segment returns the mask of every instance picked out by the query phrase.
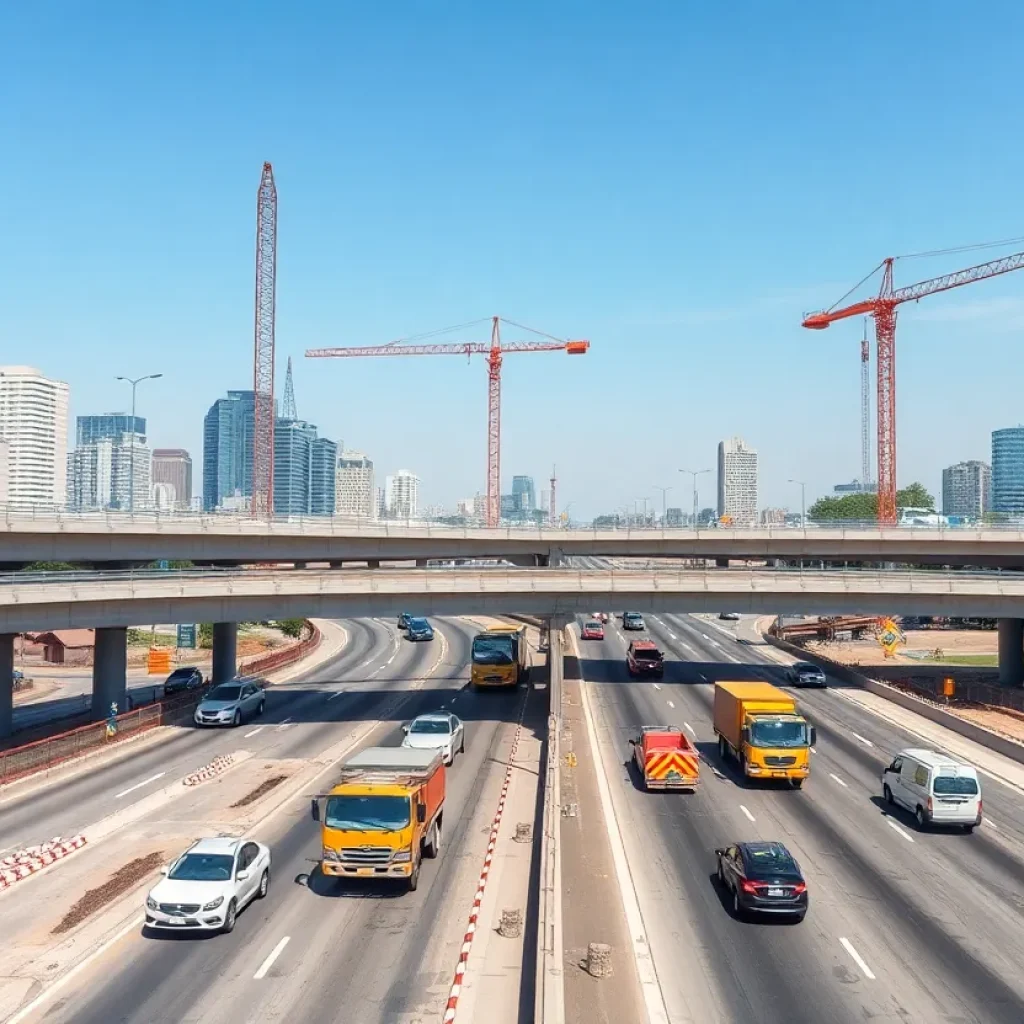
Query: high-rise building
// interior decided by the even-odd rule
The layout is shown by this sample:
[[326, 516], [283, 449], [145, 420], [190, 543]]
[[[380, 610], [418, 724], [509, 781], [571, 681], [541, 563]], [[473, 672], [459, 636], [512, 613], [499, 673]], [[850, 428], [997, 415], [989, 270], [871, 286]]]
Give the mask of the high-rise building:
[[309, 513], [313, 515], [333, 515], [336, 507], [336, 478], [338, 455], [338, 444], [326, 438], [315, 438], [311, 445], [310, 464], [310, 492]]
[[173, 494], [169, 495], [166, 491], [162, 492], [161, 501], [170, 499], [172, 508], [187, 510], [192, 506], [192, 461], [188, 451], [181, 449], [155, 449], [152, 454], [152, 481], [154, 488], [159, 484], [165, 484], [173, 488]]
[[276, 515], [304, 515], [310, 511], [310, 476], [312, 445], [316, 437], [316, 427], [302, 420], [286, 420], [277, 418], [274, 429], [273, 506]]
[[254, 393], [250, 391], [229, 391], [226, 396], [213, 403], [204, 420], [203, 477], [203, 508], [208, 511], [224, 506], [225, 499], [231, 498], [233, 506], [245, 505], [237, 500], [252, 497], [254, 409]]
[[388, 518], [388, 511], [386, 501], [386, 493], [385, 488], [377, 486], [374, 490], [375, 519], [382, 520]]
[[67, 503], [72, 510], [82, 511], [107, 509], [143, 511], [150, 508], [152, 500], [151, 467], [151, 453], [144, 435], [124, 434], [117, 438], [102, 437], [94, 441], [76, 446], [67, 458]]
[[45, 378], [37, 369], [24, 366], [0, 366], [0, 435], [8, 444], [8, 502], [12, 504], [53, 506], [63, 504], [66, 493], [68, 413], [69, 389], [66, 383]]
[[718, 450], [718, 517], [729, 517], [732, 523], [739, 525], [756, 525], [758, 512], [758, 477], [757, 452], [745, 444], [741, 438], [734, 438], [720, 442]]
[[335, 510], [337, 514], [350, 517], [373, 518], [376, 514], [373, 462], [361, 452], [343, 450], [337, 461], [335, 501]]
[[146, 435], [146, 420], [142, 417], [134, 417], [123, 412], [82, 416], [76, 417], [76, 445], [90, 444], [105, 439], [115, 440], [134, 431], [138, 435]]
[[9, 443], [0, 436], [0, 508], [8, 503], [9, 484]]
[[682, 509], [677, 507], [668, 507], [665, 512], [665, 519], [664, 526], [667, 528], [682, 527], [684, 522], [684, 518]]
[[466, 518], [472, 518], [475, 513], [475, 504], [473, 498], [459, 499], [457, 505], [457, 515]]
[[1024, 426], [995, 430], [992, 434], [991, 490], [992, 506], [994, 511], [1016, 515], [1024, 514]]
[[420, 481], [418, 477], [410, 471], [401, 469], [394, 474], [386, 477], [385, 486], [385, 501], [388, 518], [404, 520], [415, 519], [418, 513], [418, 490]]
[[944, 515], [974, 518], [979, 518], [991, 509], [991, 470], [988, 464], [979, 460], [972, 460], [953, 465], [943, 470], [942, 479], [942, 510]]
[[778, 525], [779, 526], [785, 525], [788, 510], [779, 508], [765, 508], [760, 511], [759, 518], [761, 525], [768, 526]]
[[518, 502], [517, 507], [518, 511], [529, 514], [536, 506], [534, 481], [532, 477], [524, 475], [513, 476], [512, 485], [512, 494], [517, 496]]

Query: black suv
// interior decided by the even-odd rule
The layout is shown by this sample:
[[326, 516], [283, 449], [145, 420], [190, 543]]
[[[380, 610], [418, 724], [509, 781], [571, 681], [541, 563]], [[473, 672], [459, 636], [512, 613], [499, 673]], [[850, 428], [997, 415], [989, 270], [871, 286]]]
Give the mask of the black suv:
[[201, 688], [204, 684], [204, 679], [200, 669], [194, 666], [176, 668], [167, 678], [163, 684], [165, 696]]

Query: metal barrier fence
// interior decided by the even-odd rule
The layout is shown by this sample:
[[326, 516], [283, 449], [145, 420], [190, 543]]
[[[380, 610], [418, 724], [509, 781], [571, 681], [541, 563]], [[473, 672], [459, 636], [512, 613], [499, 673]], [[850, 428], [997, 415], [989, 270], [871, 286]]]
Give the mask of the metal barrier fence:
[[[1018, 711], [1024, 714], [1024, 690], [976, 679], [963, 679], [959, 677], [960, 670], [950, 666], [958, 672], [954, 682], [954, 691], [951, 697], [944, 696], [944, 678], [939, 675], [882, 676], [880, 681], [944, 704], [956, 705], [965, 703], [994, 706]], [[864, 672], [871, 672], [867, 667]]]

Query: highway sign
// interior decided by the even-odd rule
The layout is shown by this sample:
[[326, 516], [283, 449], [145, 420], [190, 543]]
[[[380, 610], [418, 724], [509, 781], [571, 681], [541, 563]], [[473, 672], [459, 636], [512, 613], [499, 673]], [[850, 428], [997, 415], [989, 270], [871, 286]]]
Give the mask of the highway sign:
[[176, 631], [177, 635], [176, 644], [177, 648], [189, 648], [194, 649], [196, 646], [196, 624], [178, 624]]

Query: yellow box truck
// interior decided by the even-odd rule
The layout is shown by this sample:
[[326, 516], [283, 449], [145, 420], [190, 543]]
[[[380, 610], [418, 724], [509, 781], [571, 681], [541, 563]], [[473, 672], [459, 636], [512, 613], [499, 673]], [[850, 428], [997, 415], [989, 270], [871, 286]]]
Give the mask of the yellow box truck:
[[475, 689], [497, 687], [515, 687], [528, 678], [531, 661], [525, 626], [508, 625], [492, 627], [476, 635], [472, 643], [471, 654], [471, 684]]
[[337, 784], [328, 792], [312, 799], [312, 819], [321, 823], [322, 840], [321, 871], [326, 876], [366, 879], [402, 878], [410, 890], [417, 889], [422, 859], [437, 857], [440, 851], [446, 779], [441, 751], [395, 747], [372, 747], [355, 754], [343, 764]]
[[771, 684], [764, 682], [717, 682], [714, 689], [713, 722], [721, 757], [731, 756], [736, 758], [744, 774], [750, 778], [785, 779], [795, 788], [799, 788], [810, 771], [810, 748], [815, 742], [815, 729], [800, 713], [794, 698]]

